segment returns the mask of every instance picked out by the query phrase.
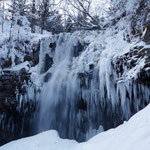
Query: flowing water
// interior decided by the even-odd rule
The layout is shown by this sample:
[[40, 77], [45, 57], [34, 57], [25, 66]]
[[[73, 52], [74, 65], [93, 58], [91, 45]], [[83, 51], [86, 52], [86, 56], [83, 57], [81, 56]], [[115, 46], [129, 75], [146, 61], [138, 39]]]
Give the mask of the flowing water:
[[[149, 88], [143, 85], [136, 83], [131, 80], [125, 81], [121, 81], [117, 82], [117, 77], [116, 73], [113, 68], [112, 62], [112, 58], [113, 54], [107, 51], [101, 45], [99, 50], [90, 50], [91, 47], [86, 43], [81, 42], [77, 37], [69, 34], [62, 34], [52, 40], [48, 38], [43, 40], [44, 47], [41, 47], [41, 54], [46, 53], [53, 57], [53, 65], [48, 71], [51, 75], [48, 82], [44, 83], [41, 91], [40, 104], [40, 108], [38, 126], [38, 132], [44, 131], [50, 129], [56, 129], [59, 133], [61, 137], [75, 139], [79, 141], [84, 141], [96, 134], [103, 131], [119, 125], [125, 120], [127, 120], [136, 112], [143, 108], [148, 104], [150, 96], [150, 92]], [[45, 48], [45, 44], [49, 45], [52, 41], [56, 41], [56, 45], [53, 49], [49, 47]], [[47, 64], [43, 63], [46, 55], [42, 55], [41, 64], [46, 65]], [[93, 51], [89, 54], [95, 54], [94, 58], [88, 54], [89, 51]], [[91, 63], [88, 59], [92, 59]], [[45, 66], [39, 66], [42, 68]]]
[[[123, 43], [116, 43], [116, 38], [108, 37], [104, 42], [104, 38], [88, 35], [82, 39], [82, 35], [70, 34], [65, 33], [48, 37], [41, 40], [40, 49], [40, 61], [38, 67], [38, 72], [40, 80], [40, 86], [36, 87], [34, 85], [30, 85], [25, 84], [26, 93], [22, 95], [19, 92], [16, 97], [17, 102], [15, 110], [13, 112], [3, 113], [0, 117], [0, 129], [7, 134], [2, 138], [2, 144], [9, 141], [19, 138], [32, 135], [44, 131], [51, 129], [57, 130], [62, 138], [76, 139], [78, 142], [84, 141], [99, 133], [119, 125], [130, 118], [135, 113], [143, 108], [149, 103], [150, 97], [150, 91], [148, 86], [135, 81], [137, 80], [130, 79], [124, 80], [117, 73], [114, 67], [114, 58], [116, 54], [119, 56], [123, 49], [128, 49], [132, 46], [123, 41], [119, 35], [118, 40]], [[123, 71], [127, 70], [125, 65]], [[34, 82], [38, 82], [35, 77]]]

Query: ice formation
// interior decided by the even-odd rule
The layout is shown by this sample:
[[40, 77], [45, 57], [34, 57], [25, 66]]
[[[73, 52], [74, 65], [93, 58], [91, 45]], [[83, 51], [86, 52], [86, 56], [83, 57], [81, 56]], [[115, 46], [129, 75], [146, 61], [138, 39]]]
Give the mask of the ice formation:
[[[100, 125], [105, 130], [115, 127], [122, 123], [124, 120], [128, 120], [133, 114], [147, 105], [149, 101], [150, 93], [149, 88], [145, 85], [135, 82], [138, 74], [143, 66], [138, 66], [139, 70], [130, 76], [132, 71], [124, 66], [124, 72], [122, 76], [119, 75], [114, 68], [114, 59], [130, 51], [131, 47], [136, 46], [136, 42], [129, 43], [123, 39], [123, 32], [116, 33], [108, 30], [106, 33], [86, 32], [87, 33], [78, 32], [71, 34], [62, 34], [45, 38], [41, 43], [41, 50], [39, 70], [41, 75], [49, 74], [48, 78], [48, 82], [43, 83], [39, 100], [40, 105], [39, 118], [38, 122], [39, 122], [37, 131], [39, 132], [50, 129], [56, 129], [59, 133], [61, 137], [75, 139], [79, 141], [84, 141], [89, 133], [91, 133], [91, 129], [99, 131]], [[47, 55], [50, 57], [52, 62], [48, 70], [43, 70], [48, 62], [45, 61]], [[143, 65], [145, 61], [143, 58]]]

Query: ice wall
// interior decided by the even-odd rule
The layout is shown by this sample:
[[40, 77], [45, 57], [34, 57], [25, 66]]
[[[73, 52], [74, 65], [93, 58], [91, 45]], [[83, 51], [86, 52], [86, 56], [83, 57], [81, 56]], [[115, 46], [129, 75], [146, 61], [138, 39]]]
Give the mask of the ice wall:
[[[44, 83], [41, 89], [41, 94], [39, 100], [40, 104], [38, 126], [38, 132], [50, 129], [56, 129], [59, 133], [61, 137], [75, 139], [79, 141], [83, 141], [87, 139], [87, 135], [91, 137], [89, 134], [93, 135], [92, 130], [94, 131], [101, 132], [100, 128], [106, 130], [119, 125], [125, 120], [127, 120], [135, 113], [144, 107], [149, 103], [150, 93], [149, 88], [145, 85], [137, 83], [134, 77], [130, 78], [127, 78], [118, 74], [114, 67], [114, 59], [123, 55], [133, 47], [136, 42], [128, 43], [123, 39], [123, 33], [117, 33], [108, 31], [104, 33], [90, 32], [78, 32], [71, 34], [62, 34], [45, 39], [42, 42], [40, 60], [40, 70], [45, 67], [45, 57], [47, 53], [54, 60], [49, 69], [41, 73], [44, 76], [49, 73], [48, 82]], [[129, 71], [124, 65], [124, 72], [129, 75]]]

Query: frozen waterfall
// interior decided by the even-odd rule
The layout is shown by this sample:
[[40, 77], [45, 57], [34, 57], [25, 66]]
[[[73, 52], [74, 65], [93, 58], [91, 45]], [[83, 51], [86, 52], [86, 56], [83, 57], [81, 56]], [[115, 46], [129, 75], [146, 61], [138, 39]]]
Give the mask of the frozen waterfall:
[[[100, 37], [97, 41], [97, 37], [91, 42], [84, 37], [83, 39], [74, 34], [61, 34], [56, 36], [44, 38], [41, 42], [39, 71], [43, 76], [47, 76], [48, 80], [43, 83], [39, 103], [39, 114], [37, 131], [39, 132], [50, 129], [56, 129], [59, 133], [61, 137], [66, 138], [75, 139], [79, 141], [83, 141], [95, 134], [119, 125], [125, 120], [127, 120], [135, 113], [147, 105], [150, 97], [150, 91], [147, 86], [137, 83], [132, 80], [123, 80], [119, 78], [113, 66], [113, 59], [118, 52], [120, 54], [118, 47], [121, 46], [117, 44], [111, 39], [104, 41]], [[121, 44], [126, 46], [125, 50], [131, 46], [122, 40]], [[49, 61], [46, 61], [46, 57], [50, 57]], [[42, 69], [46, 67], [47, 69]], [[45, 66], [49, 65], [49, 67]]]

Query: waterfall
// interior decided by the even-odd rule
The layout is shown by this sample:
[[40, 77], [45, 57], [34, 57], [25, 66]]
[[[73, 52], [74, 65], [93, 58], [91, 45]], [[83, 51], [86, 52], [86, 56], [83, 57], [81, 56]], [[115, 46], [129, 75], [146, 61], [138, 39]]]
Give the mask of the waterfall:
[[[2, 109], [0, 117], [0, 124], [1, 134], [0, 144], [3, 144], [9, 141], [28, 136], [42, 132], [47, 130], [54, 129], [59, 132], [60, 137], [65, 138], [74, 139], [80, 142], [87, 140], [93, 136], [106, 130], [116, 127], [121, 124], [147, 105], [150, 101], [149, 76], [149, 70], [145, 64], [146, 60], [145, 56], [138, 56], [142, 50], [145, 55], [144, 49], [141, 45], [135, 45], [125, 41], [120, 33], [111, 35], [109, 33], [83, 32], [68, 33], [62, 33], [58, 35], [52, 35], [45, 37], [40, 40], [40, 49], [39, 64], [31, 69], [27, 74], [23, 74], [20, 78], [20, 73], [14, 74], [10, 80], [9, 84], [17, 78], [18, 85], [14, 95], [17, 96], [10, 100], [6, 100], [4, 113]], [[8, 76], [2, 75], [4, 79]], [[135, 51], [131, 48], [135, 46]], [[137, 61], [135, 58], [136, 55]]]
[[[113, 39], [108, 39], [104, 41], [100, 38], [101, 41], [97, 41], [95, 37], [92, 43], [88, 42], [90, 40], [81, 39], [75, 34], [61, 34], [59, 35], [44, 39], [41, 45], [41, 56], [40, 68], [44, 68], [47, 63], [44, 63], [46, 55], [53, 58], [53, 62], [48, 70], [42, 71], [43, 74], [50, 74], [48, 81], [44, 83], [41, 89], [40, 102], [39, 100], [40, 105], [38, 125], [37, 130], [39, 132], [51, 129], [56, 129], [59, 133], [61, 137], [66, 138], [75, 139], [79, 141], [84, 141], [93, 135], [121, 124], [125, 120], [127, 120], [135, 113], [146, 106], [149, 102], [150, 96], [150, 91], [148, 87], [138, 83], [131, 79], [127, 80], [120, 79], [113, 66], [113, 58], [116, 53], [124, 53], [117, 48], [121, 45], [114, 43]], [[127, 49], [131, 46], [122, 40], [123, 49]], [[115, 44], [115, 48], [111, 46]]]

